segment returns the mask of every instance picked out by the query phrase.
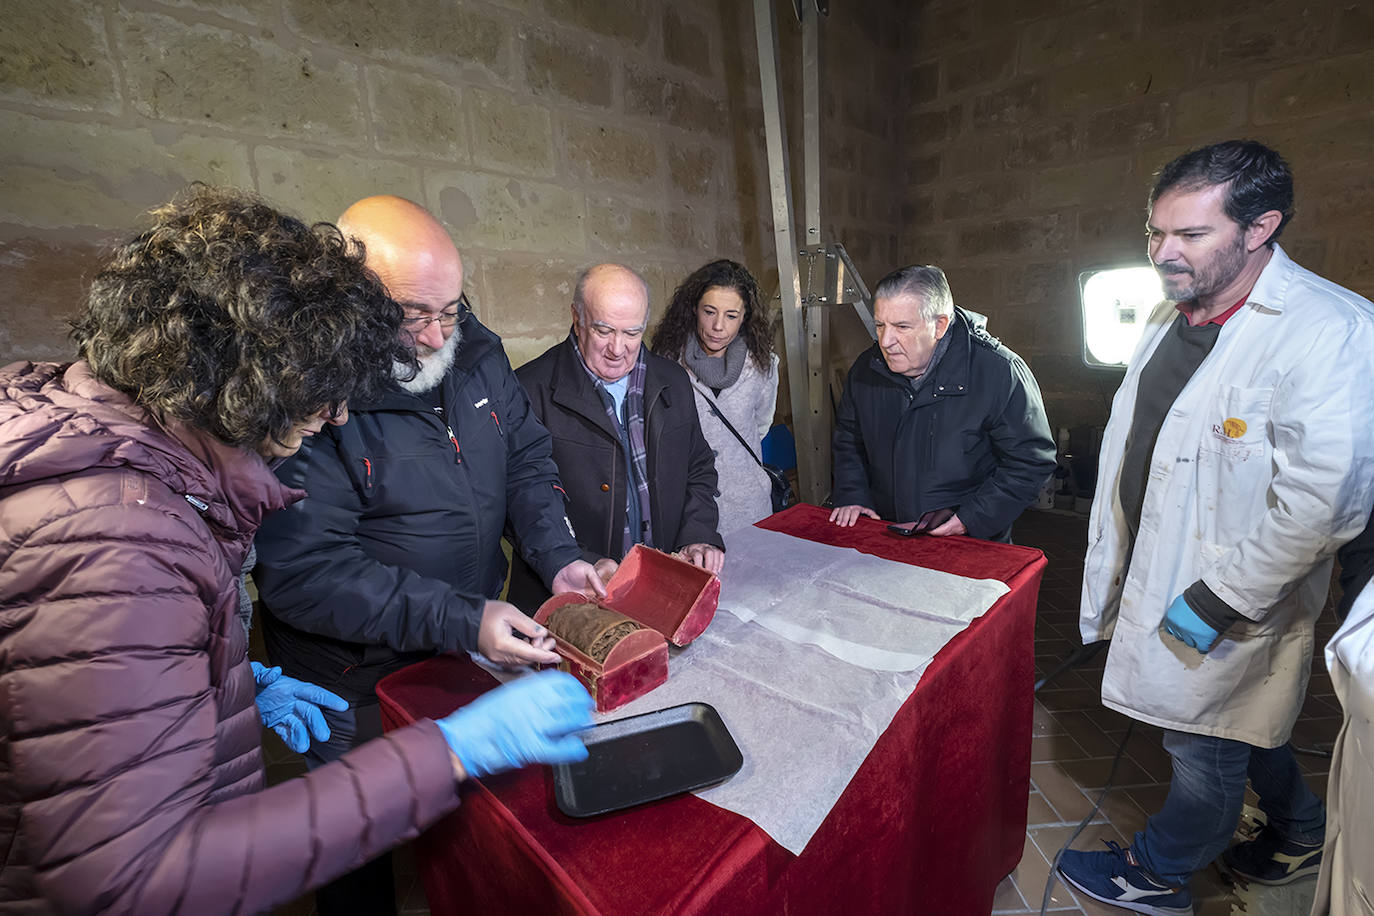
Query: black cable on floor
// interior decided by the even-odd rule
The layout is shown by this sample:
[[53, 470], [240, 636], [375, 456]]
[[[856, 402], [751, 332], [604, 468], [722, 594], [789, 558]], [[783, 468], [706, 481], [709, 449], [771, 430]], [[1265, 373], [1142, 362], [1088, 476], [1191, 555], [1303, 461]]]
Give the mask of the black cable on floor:
[[1037, 693], [1064, 672], [1085, 663], [1109, 645], [1109, 639], [1080, 646], [1053, 669], [1034, 684], [1033, 692]]
[[1063, 854], [1097, 814], [1104, 800], [1113, 785], [1119, 764], [1124, 754], [1127, 745], [1133, 733], [1135, 722], [1131, 720], [1117, 750], [1104, 785], [1091, 811], [1080, 822], [1072, 834], [1056, 854], [1052, 863], [1042, 899], [1040, 916], [1045, 916], [1055, 882], [1058, 880], [1058, 867]]

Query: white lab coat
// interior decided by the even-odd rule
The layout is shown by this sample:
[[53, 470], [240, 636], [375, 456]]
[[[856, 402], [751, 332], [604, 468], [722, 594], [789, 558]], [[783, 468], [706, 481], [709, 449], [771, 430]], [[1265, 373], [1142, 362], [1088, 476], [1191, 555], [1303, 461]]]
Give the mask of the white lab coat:
[[1335, 747], [1327, 790], [1327, 819], [1322, 869], [1312, 912], [1314, 916], [1374, 916], [1374, 587], [1366, 587], [1357, 599], [1346, 620], [1326, 647], [1326, 660], [1334, 686], [1345, 712], [1344, 723]]
[[[1112, 637], [1102, 688], [1103, 704], [1143, 721], [1176, 730], [1240, 740], [1261, 747], [1276, 747], [1288, 739], [1305, 692], [1314, 645], [1313, 624], [1327, 593], [1334, 550], [1363, 530], [1374, 499], [1374, 304], [1300, 267], [1276, 246], [1245, 306], [1222, 327], [1218, 340], [1165, 417], [1151, 460], [1134, 557], [1126, 570], [1129, 537], [1118, 500], [1119, 478], [1140, 374], [1177, 313], [1169, 302], [1154, 310], [1115, 399], [1104, 438], [1090, 525], [1079, 624], [1085, 643]], [[1159, 631], [1167, 606], [1198, 578], [1246, 619], [1231, 627], [1206, 657]]]

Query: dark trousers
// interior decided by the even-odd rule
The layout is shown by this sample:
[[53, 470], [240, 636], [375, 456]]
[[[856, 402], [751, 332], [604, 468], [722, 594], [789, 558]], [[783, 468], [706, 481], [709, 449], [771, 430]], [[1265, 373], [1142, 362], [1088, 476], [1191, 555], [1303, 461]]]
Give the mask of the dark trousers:
[[[396, 912], [395, 890], [391, 855], [388, 851], [355, 870], [318, 889], [316, 893], [316, 908], [319, 916], [393, 916]], [[373, 697], [373, 703], [353, 707], [344, 712], [323, 710], [331, 732], [329, 742], [313, 742], [305, 755], [308, 768], [313, 769], [338, 759], [349, 750], [383, 733], [379, 707]]]

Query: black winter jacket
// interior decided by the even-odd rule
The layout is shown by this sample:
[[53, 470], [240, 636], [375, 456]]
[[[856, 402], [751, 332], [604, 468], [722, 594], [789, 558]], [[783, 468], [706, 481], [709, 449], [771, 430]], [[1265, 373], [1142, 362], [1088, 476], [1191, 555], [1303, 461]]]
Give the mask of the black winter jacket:
[[396, 389], [376, 403], [350, 405], [350, 420], [342, 427], [328, 426], [276, 471], [283, 482], [308, 491], [308, 498], [271, 517], [258, 533], [255, 577], [263, 603], [265, 636], [272, 663], [352, 699], [367, 697], [380, 677], [415, 660], [453, 649], [475, 649], [483, 603], [501, 594], [507, 567], [499, 542], [508, 519], [518, 549], [545, 583], [581, 554], [567, 522], [549, 435], [533, 414], [496, 335], [469, 316], [454, 365], [442, 382], [444, 420], [420, 397]]
[[849, 372], [833, 435], [834, 505], [864, 505], [885, 519], [898, 522], [915, 521], [928, 511], [955, 507], [970, 536], [1004, 540], [1013, 521], [1033, 500], [1055, 466], [1055, 448], [1037, 384], [1025, 362], [984, 330], [966, 310], [956, 308], [947, 333], [951, 336], [946, 352], [914, 394], [908, 379], [889, 371], [877, 344], [861, 354]]
[[[629, 478], [616, 429], [569, 338], [516, 371], [530, 398], [533, 410], [553, 436], [555, 459], [567, 494], [569, 514], [585, 559], [622, 558], [621, 543]], [[642, 347], [639, 358], [646, 360], [645, 401], [645, 432], [654, 548], [670, 552], [694, 543], [708, 543], [724, 549], [718, 530], [717, 477], [712, 452], [701, 431], [693, 391], [684, 369]], [[514, 563], [509, 599], [527, 612], [533, 612], [549, 593], [521, 562]]]

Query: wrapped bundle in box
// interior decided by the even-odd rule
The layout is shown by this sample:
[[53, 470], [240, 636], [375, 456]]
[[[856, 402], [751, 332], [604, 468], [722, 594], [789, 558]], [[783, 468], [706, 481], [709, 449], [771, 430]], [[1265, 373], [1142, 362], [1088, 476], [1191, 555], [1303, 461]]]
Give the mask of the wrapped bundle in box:
[[668, 674], [668, 641], [684, 647], [708, 627], [719, 602], [720, 582], [713, 574], [675, 557], [636, 544], [607, 584], [607, 595], [601, 600], [575, 593], [553, 596], [541, 606], [534, 619], [550, 629], [563, 660], [559, 666], [582, 680], [595, 700], [599, 711], [610, 711], [644, 694], [666, 681]]

